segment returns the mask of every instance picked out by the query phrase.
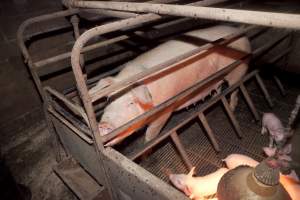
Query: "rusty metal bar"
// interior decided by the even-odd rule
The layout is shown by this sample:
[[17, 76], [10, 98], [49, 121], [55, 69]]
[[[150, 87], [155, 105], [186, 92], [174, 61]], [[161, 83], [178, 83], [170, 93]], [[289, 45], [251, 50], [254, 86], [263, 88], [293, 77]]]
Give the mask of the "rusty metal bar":
[[77, 129], [89, 136], [91, 136], [90, 129], [81, 121], [75, 117], [62, 107], [56, 102], [57, 101], [52, 100], [51, 105], [52, 108], [61, 115], [67, 120], [73, 124]]
[[[87, 46], [82, 49], [81, 53], [85, 53], [98, 48], [121, 41], [122, 41], [129, 38], [128, 36], [124, 35], [103, 41]], [[68, 58], [71, 57], [71, 52], [68, 52], [55, 56], [45, 59], [38, 61], [37, 61], [34, 63], [36, 67], [38, 69], [46, 65], [63, 60]]]
[[[70, 20], [71, 23], [73, 27], [74, 32], [75, 40], [79, 38], [80, 37], [79, 22], [80, 20], [78, 16], [77, 15], [73, 15]], [[80, 56], [80, 63], [82, 67], [84, 64], [84, 57], [82, 53]]]
[[198, 115], [198, 117], [207, 133], [209, 138], [211, 141], [215, 150], [218, 152], [220, 152], [220, 148], [216, 139], [212, 130], [209, 125], [207, 120], [203, 113], [204, 112], [200, 112]]
[[130, 127], [134, 124], [141, 120], [143, 120], [166, 108], [168, 107], [177, 101], [191, 94], [197, 90], [201, 87], [209, 83], [210, 82], [219, 78], [220, 80], [220, 77], [225, 75], [238, 66], [243, 63], [243, 60], [248, 59], [250, 55], [249, 54], [240, 59], [236, 61], [209, 77], [203, 80], [198, 82], [194, 85], [185, 90], [164, 102], [160, 104], [152, 109], [150, 111], [146, 112], [125, 124], [118, 128], [114, 130], [109, 134], [102, 136], [102, 142], [106, 142], [118, 135], [120, 132], [124, 131]]
[[257, 72], [255, 75], [256, 81], [257, 79], [258, 84], [262, 91], [264, 95], [266, 100], [267, 100], [268, 103], [271, 108], [274, 106], [273, 102], [267, 90], [265, 85], [262, 80], [259, 74]]
[[180, 140], [176, 131], [172, 132], [170, 136], [176, 147], [180, 155], [188, 169], [191, 170], [193, 166], [189, 158], [188, 157], [188, 156], [183, 145]]
[[[166, 62], [152, 67], [144, 71], [112, 85], [99, 91], [96, 90], [94, 93], [90, 93], [91, 98], [93, 102], [108, 95], [114, 94], [121, 91], [138, 83], [151, 76], [153, 76], [171, 69], [184, 62], [192, 57], [202, 56], [204, 51], [213, 48], [217, 44], [222, 45], [226, 44], [230, 41], [239, 37], [246, 32], [254, 28], [251, 26], [245, 29], [221, 39], [201, 46], [189, 52], [175, 58], [171, 59]], [[74, 46], [72, 53], [72, 67], [76, 68], [80, 67], [78, 60], [78, 51], [86, 41], [87, 38], [92, 37], [95, 33], [96, 29], [94, 30], [90, 29], [91, 32], [85, 35], [85, 33], [81, 36], [83, 40], [77, 40]]]
[[238, 122], [234, 115], [233, 111], [231, 110], [227, 100], [225, 96], [222, 96], [221, 99], [223, 105], [228, 115], [230, 120], [232, 123], [238, 137], [241, 138], [242, 138], [242, 132]]
[[260, 117], [258, 113], [250, 96], [243, 82], [242, 84], [241, 82], [240, 86], [239, 86], [243, 96], [244, 96], [245, 99], [248, 106], [249, 106], [250, 110], [252, 113], [255, 119], [255, 121], [259, 121]]
[[89, 1], [67, 0], [63, 0], [64, 4], [69, 7], [88, 8], [95, 8], [125, 11], [149, 13], [154, 13], [162, 15], [167, 15], [187, 17], [207, 19], [251, 24], [266, 26], [285, 28], [300, 29], [300, 14], [292, 14], [276, 13], [259, 11], [255, 11], [232, 9], [217, 8], [205, 7], [200, 7], [181, 5], [175, 5], [161, 4], [122, 2]]
[[83, 108], [80, 106], [73, 103], [69, 100], [63, 95], [61, 94], [57, 91], [47, 86], [44, 89], [45, 91], [51, 93], [49, 94], [53, 95], [60, 100], [75, 114], [83, 118], [87, 124], [88, 125], [89, 125], [89, 121], [85, 112]]
[[172, 134], [172, 133], [180, 128], [193, 119], [198, 116], [198, 113], [203, 112], [208, 108], [217, 102], [223, 97], [237, 89], [239, 86], [241, 89], [242, 93], [246, 94], [245, 96], [247, 103], [249, 106], [254, 116], [257, 121], [259, 120], [259, 116], [253, 103], [244, 85], [244, 81], [245, 82], [252, 78], [259, 72], [258, 70], [254, 70], [248, 74], [241, 80], [229, 88], [228, 88], [220, 94], [219, 94], [203, 104], [199, 110], [190, 116], [186, 118], [186, 119], [169, 130], [168, 132], [160, 134], [158, 137], [146, 144], [146, 146], [142, 149], [137, 152], [132, 154], [128, 156], [131, 160], [134, 160], [144, 154], [144, 153], [158, 144]]
[[54, 116], [68, 127], [82, 139], [89, 144], [93, 144], [93, 140], [87, 136], [82, 132], [79, 130], [72, 124], [66, 120], [64, 120], [66, 119], [50, 107], [49, 109], [48, 107], [48, 111]]
[[193, 114], [192, 114], [183, 121], [178, 124], [174, 127], [169, 130], [168, 132], [160, 134], [158, 137], [151, 141], [147, 143], [145, 147], [141, 150], [136, 153], [129, 156], [128, 157], [133, 160], [134, 160], [140, 156], [148, 150], [152, 148], [168, 137], [172, 133], [177, 130], [196, 117], [198, 117], [199, 113], [204, 111], [217, 102], [224, 96], [225, 96], [238, 88], [241, 84], [250, 79], [259, 71], [256, 70], [248, 74], [241, 80], [229, 88], [228, 88], [221, 93], [214, 97], [210, 100], [206, 102]]

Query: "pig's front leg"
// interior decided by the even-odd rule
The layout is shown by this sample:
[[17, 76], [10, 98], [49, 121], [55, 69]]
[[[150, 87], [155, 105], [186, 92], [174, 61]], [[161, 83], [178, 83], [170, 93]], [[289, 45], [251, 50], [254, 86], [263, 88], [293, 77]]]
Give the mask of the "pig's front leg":
[[163, 127], [169, 118], [171, 114], [171, 112], [169, 112], [162, 115], [152, 122], [151, 122], [146, 131], [145, 139], [145, 143], [149, 142], [150, 141], [156, 137], [160, 132]]

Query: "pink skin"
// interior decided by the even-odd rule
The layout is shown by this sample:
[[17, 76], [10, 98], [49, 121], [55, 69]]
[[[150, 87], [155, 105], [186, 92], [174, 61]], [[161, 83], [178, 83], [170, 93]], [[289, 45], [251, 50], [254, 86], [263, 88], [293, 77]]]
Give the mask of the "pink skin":
[[[232, 48], [221, 47], [217, 47], [212, 51], [202, 53], [206, 56], [201, 56], [193, 62], [185, 63], [180, 67], [170, 73], [164, 73], [155, 77], [151, 77], [144, 81], [144, 85], [139, 86], [137, 90], [134, 89], [119, 97], [107, 106], [105, 109], [99, 125], [101, 135], [109, 134], [112, 127], [119, 127], [134, 118], [142, 114], [154, 106], [158, 105], [191, 86], [197, 82], [204, 79], [240, 58], [245, 54], [240, 52], [250, 52], [250, 45], [248, 39], [244, 37], [235, 41], [228, 46]], [[127, 63], [121, 72], [117, 76], [104, 78], [91, 90], [97, 90], [108, 86], [114, 83], [125, 79], [147, 69], [198, 47], [199, 46], [178, 40], [171, 40], [145, 53], [133, 60]], [[145, 142], [148, 142], [157, 136], [169, 118], [172, 112], [183, 108], [202, 99], [218, 88], [223, 80], [218, 80], [207, 85], [199, 90], [197, 94], [189, 97], [183, 101], [179, 102], [168, 110], [132, 127], [106, 144], [106, 146], [111, 146], [116, 144], [125, 138], [139, 128], [149, 123], [146, 133]], [[224, 26], [217, 26], [211, 28], [193, 31], [186, 34], [188, 36], [202, 38], [206, 40], [214, 40], [219, 38], [236, 32], [235, 28]], [[232, 86], [242, 78], [246, 72], [248, 67], [246, 63], [243, 63], [223, 78]], [[230, 96], [230, 106], [233, 111], [237, 104], [237, 90]], [[105, 121], [106, 125], [102, 125]], [[106, 126], [109, 129], [105, 130]], [[239, 51], [233, 50], [238, 49]]]
[[204, 199], [205, 196], [209, 196], [214, 194], [216, 193], [218, 184], [221, 178], [221, 177], [229, 170], [225, 168], [221, 168], [214, 172], [205, 176], [201, 177], [193, 177], [195, 168], [194, 166], [191, 171], [187, 174], [171, 174], [170, 173], [169, 178], [172, 184], [177, 188], [185, 193], [189, 198], [197, 200]]
[[[231, 154], [221, 161], [224, 161], [228, 169], [233, 169], [239, 166], [243, 165], [247, 165], [251, 167], [256, 167], [259, 163], [259, 162], [255, 160], [248, 156], [240, 154]], [[281, 175], [284, 177], [289, 178], [297, 182], [299, 182], [299, 179], [297, 175], [293, 169], [291, 173], [292, 174], [286, 175]], [[283, 161], [282, 164], [284, 164]], [[279, 162], [278, 164], [280, 164]]]
[[270, 136], [269, 148], [270, 147], [271, 149], [274, 145], [274, 141], [278, 143], [279, 142], [286, 138], [289, 135], [283, 126], [281, 122], [275, 114], [271, 113], [264, 113], [262, 120], [262, 127], [261, 134], [265, 134], [265, 133], [269, 132]]

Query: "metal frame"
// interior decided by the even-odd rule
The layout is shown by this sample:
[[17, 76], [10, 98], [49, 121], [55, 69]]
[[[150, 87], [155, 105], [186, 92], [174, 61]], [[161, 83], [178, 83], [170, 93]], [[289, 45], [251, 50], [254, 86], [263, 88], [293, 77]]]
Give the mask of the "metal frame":
[[[97, 161], [101, 171], [103, 180], [102, 184], [108, 188], [111, 198], [116, 198], [112, 188], [111, 169], [109, 169], [109, 155], [113, 149], [109, 148], [105, 148], [103, 144], [134, 124], [151, 116], [167, 108], [180, 99], [187, 96], [206, 84], [225, 75], [250, 57], [258, 57], [285, 39], [289, 34], [285, 34], [276, 40], [275, 40], [232, 63], [218, 72], [204, 80], [199, 82], [177, 95], [173, 97], [140, 116], [134, 119], [105, 136], [100, 136], [93, 103], [102, 98], [109, 97], [143, 82], [146, 77], [155, 75], [169, 69], [178, 67], [178, 64], [196, 58], [201, 55], [201, 51], [210, 49], [217, 45], [225, 45], [240, 37], [246, 32], [255, 27], [248, 27], [235, 34], [231, 35], [198, 48], [198, 49], [154, 67], [144, 72], [101, 90], [94, 93], [89, 93], [86, 77], [83, 72], [84, 68], [84, 60], [82, 54], [97, 48], [127, 39], [129, 36], [121, 36], [114, 38], [85, 47], [84, 46], [91, 38], [118, 30], [124, 28], [132, 27], [163, 18], [159, 14], [166, 14], [237, 22], [241, 22], [236, 16], [242, 13], [252, 14], [254, 13], [258, 16], [268, 16], [267, 20], [262, 22], [252, 21], [246, 17], [243, 22], [274, 26], [300, 28], [299, 15], [282, 14], [278, 15], [283, 18], [292, 17], [287, 25], [283, 20], [273, 21], [274, 13], [241, 11], [225, 9], [221, 9], [224, 14], [217, 13], [205, 16], [205, 13], [213, 11], [221, 11], [215, 8], [209, 8], [190, 6], [180, 6], [159, 4], [125, 3], [120, 3], [118, 7], [114, 2], [91, 2], [87, 1], [83, 2], [79, 1], [65, 0], [65, 4], [85, 8], [89, 8], [88, 12], [104, 13], [111, 16], [116, 16], [124, 19], [93, 28], [80, 35], [78, 27], [79, 20], [76, 15], [81, 11], [78, 9], [72, 9], [38, 17], [27, 20], [21, 25], [18, 31], [18, 42], [27, 64], [28, 64], [34, 80], [39, 91], [42, 97], [46, 102], [45, 107], [47, 119], [51, 132], [56, 135], [51, 116], [55, 118], [76, 134], [80, 139], [93, 146], [97, 157]], [[221, 101], [229, 118], [233, 125], [238, 137], [242, 137], [241, 131], [238, 123], [227, 102], [226, 95], [237, 89], [240, 89], [255, 119], [259, 120], [258, 114], [244, 84], [244, 82], [251, 78], [255, 78], [259, 85], [270, 106], [273, 106], [272, 100], [259, 75], [258, 70], [254, 70], [237, 83], [201, 106], [201, 108], [188, 117], [182, 122], [165, 133], [160, 134], [157, 138], [150, 142], [140, 149], [128, 156], [129, 159], [134, 160], [153, 147], [170, 136], [188, 169], [192, 168], [192, 164], [188, 157], [184, 147], [179, 138], [176, 131], [185, 124], [197, 116], [206, 130], [213, 145], [216, 151], [221, 151], [203, 112], [209, 107], [219, 101]], [[76, 39], [72, 52], [69, 52], [39, 61], [33, 62], [24, 41], [24, 32], [27, 27], [35, 23], [66, 16], [70, 16]], [[58, 92], [48, 87], [43, 90], [39, 75], [37, 70], [45, 65], [71, 57], [71, 62], [77, 85], [84, 107], [85, 109], [66, 98]], [[84, 119], [85, 124], [77, 121], [69, 115], [56, 103], [53, 97], [62, 101], [67, 108], [73, 113]], [[288, 49], [269, 62], [276, 62], [289, 53], [290, 49]], [[210, 0], [198, 2], [197, 5], [207, 5], [213, 2], [222, 2], [221, 0], [211, 1]], [[125, 12], [123, 11], [153, 12], [158, 14], [139, 14]], [[275, 80], [284, 95], [284, 90], [279, 80], [275, 78]], [[134, 10], [125, 7], [132, 4]], [[177, 12], [170, 12], [171, 8], [176, 8]], [[100, 10], [104, 8], [113, 10]], [[199, 11], [203, 11], [202, 15]], [[57, 159], [61, 159], [59, 155]]]

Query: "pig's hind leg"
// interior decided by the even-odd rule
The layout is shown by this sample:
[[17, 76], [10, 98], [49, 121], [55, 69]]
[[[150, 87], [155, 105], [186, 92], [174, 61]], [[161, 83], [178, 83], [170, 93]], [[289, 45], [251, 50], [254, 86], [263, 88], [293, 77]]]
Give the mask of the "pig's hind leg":
[[149, 142], [150, 141], [156, 137], [160, 132], [161, 130], [164, 126], [169, 118], [171, 114], [171, 112], [169, 112], [162, 115], [152, 122], [151, 122], [146, 131], [145, 139], [145, 143]]

